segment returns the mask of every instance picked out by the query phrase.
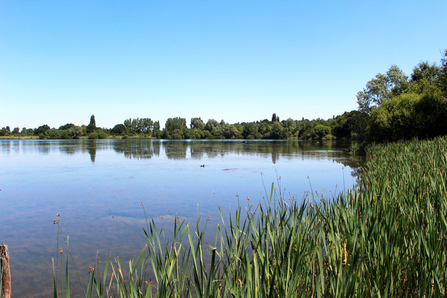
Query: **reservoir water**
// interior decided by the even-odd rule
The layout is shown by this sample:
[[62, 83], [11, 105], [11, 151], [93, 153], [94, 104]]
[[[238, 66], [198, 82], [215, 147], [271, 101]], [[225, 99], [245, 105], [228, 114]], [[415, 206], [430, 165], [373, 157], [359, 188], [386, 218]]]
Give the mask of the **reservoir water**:
[[[144, 223], [143, 202], [147, 216], [154, 219], [162, 227], [172, 215], [195, 223], [200, 214], [205, 218], [210, 218], [209, 225], [215, 225], [220, 221], [218, 206], [227, 212], [232, 212], [240, 205], [263, 203], [272, 183], [289, 199], [301, 200], [312, 191], [330, 198], [355, 184], [361, 160], [351, 157], [345, 149], [350, 145], [331, 141], [222, 140], [216, 141], [189, 140], [185, 141], [173, 141], [138, 139], [121, 140], [0, 140], [0, 242], [8, 245], [11, 259], [12, 288], [14, 297], [49, 297], [52, 292], [52, 259], [65, 244], [61, 243], [57, 246], [57, 225], [52, 224], [59, 211], [61, 215], [60, 221], [64, 234], [69, 236], [70, 248], [83, 278], [87, 276], [89, 267], [93, 266], [99, 257], [99, 263], [103, 265], [107, 256], [119, 256], [125, 265], [129, 259], [136, 258], [146, 241], [118, 218], [140, 231]], [[76, 292], [76, 279], [72, 277], [73, 288]]]

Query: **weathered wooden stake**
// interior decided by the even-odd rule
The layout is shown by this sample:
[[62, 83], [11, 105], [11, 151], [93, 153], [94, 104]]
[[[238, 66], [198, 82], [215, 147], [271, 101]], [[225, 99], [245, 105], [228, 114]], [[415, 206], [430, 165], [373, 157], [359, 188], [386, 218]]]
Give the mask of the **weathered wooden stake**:
[[10, 298], [11, 296], [11, 277], [10, 272], [9, 257], [8, 246], [4, 244], [0, 246], [0, 265], [1, 271], [2, 285], [2, 289], [0, 289], [2, 292], [2, 298]]

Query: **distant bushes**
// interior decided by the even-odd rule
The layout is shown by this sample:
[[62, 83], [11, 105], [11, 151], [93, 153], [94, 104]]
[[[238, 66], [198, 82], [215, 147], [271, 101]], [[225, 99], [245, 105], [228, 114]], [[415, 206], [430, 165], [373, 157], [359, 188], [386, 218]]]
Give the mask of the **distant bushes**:
[[90, 133], [88, 137], [90, 139], [104, 139], [108, 138], [108, 136], [105, 132], [101, 131], [95, 131], [91, 133]]

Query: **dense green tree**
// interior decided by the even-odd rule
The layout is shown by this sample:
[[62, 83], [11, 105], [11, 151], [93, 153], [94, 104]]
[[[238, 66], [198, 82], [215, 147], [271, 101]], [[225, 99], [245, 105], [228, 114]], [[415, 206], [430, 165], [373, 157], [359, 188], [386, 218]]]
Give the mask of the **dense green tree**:
[[95, 131], [97, 127], [96, 126], [96, 122], [95, 117], [93, 114], [90, 119], [90, 122], [88, 126], [87, 127], [86, 132], [89, 134]]
[[272, 125], [269, 124], [269, 121], [265, 122], [266, 121], [263, 121], [258, 124], [258, 131], [262, 136], [262, 138], [270, 138], [271, 130]]
[[378, 74], [371, 80], [367, 83], [365, 88], [357, 94], [357, 102], [359, 106], [359, 111], [370, 113], [370, 111], [376, 107], [380, 106], [386, 100], [392, 97], [400, 94], [407, 88], [408, 84], [407, 78], [401, 69], [395, 65], [392, 65], [386, 74]]
[[280, 139], [283, 133], [284, 128], [283, 127], [280, 122], [277, 122], [277, 121], [273, 123], [271, 131], [271, 138], [276, 139]]
[[299, 132], [298, 131], [296, 122], [293, 119], [289, 118], [287, 120], [283, 120], [281, 123], [283, 127], [284, 128], [280, 137], [282, 139], [286, 139], [290, 138], [297, 137]]
[[430, 88], [426, 88], [422, 94], [420, 100], [416, 101], [414, 109], [416, 114], [415, 122], [418, 124], [417, 131], [418, 137], [423, 138], [430, 138], [441, 135], [447, 135], [447, 98], [442, 94], [442, 90], [438, 87], [432, 84]]
[[154, 123], [154, 121], [150, 118], [142, 118], [141, 121], [142, 122], [140, 126], [143, 133], [151, 133], [153, 129]]
[[314, 127], [311, 135], [312, 135], [313, 138], [320, 139], [320, 140], [325, 137], [331, 134], [331, 129], [330, 127], [325, 125], [319, 124]]
[[311, 121], [307, 119], [303, 119], [297, 123], [297, 127], [299, 131], [298, 136], [301, 139], [308, 139], [312, 138], [313, 129], [314, 125], [315, 127], [318, 123], [314, 120]]
[[222, 126], [222, 132], [225, 139], [242, 139], [243, 137], [241, 133], [237, 128], [235, 125], [226, 124]]
[[258, 128], [258, 124], [253, 122], [249, 122], [251, 123], [244, 123], [242, 134], [245, 140], [246, 139], [259, 139], [263, 136], [259, 133]]
[[191, 118], [191, 122], [190, 127], [192, 129], [204, 130], [205, 129], [205, 125], [201, 118], [199, 117], [195, 118]]
[[160, 138], [161, 136], [160, 125], [159, 121], [155, 121], [154, 123], [153, 130], [153, 137]]
[[12, 134], [19, 134], [20, 130], [20, 128], [19, 127], [15, 127], [12, 132]]
[[429, 138], [447, 134], [447, 100], [442, 94], [440, 88], [434, 85], [429, 85], [424, 88], [423, 94], [413, 93], [405, 93], [387, 100], [383, 105], [371, 112], [371, 116], [368, 127], [368, 132], [371, 139], [378, 142], [387, 141], [395, 141], [403, 139], [410, 139], [415, 137], [422, 138]]
[[189, 139], [201, 139], [202, 137], [201, 130], [194, 128], [190, 129], [186, 132], [186, 138]]
[[124, 126], [127, 128], [125, 129], [131, 130], [132, 128], [132, 119], [130, 118], [125, 120], [124, 121]]
[[205, 130], [203, 131], [202, 132], [202, 139], [212, 139], [214, 138], [210, 131], [206, 130]]
[[225, 139], [224, 133], [223, 133], [222, 129], [215, 129], [212, 133], [214, 139]]
[[220, 125], [219, 122], [214, 119], [209, 119], [206, 124], [205, 126], [205, 130], [206, 130], [212, 133], [214, 130], [219, 129], [220, 129]]
[[121, 124], [117, 124], [112, 128], [111, 133], [114, 135], [120, 135], [122, 136], [127, 134], [127, 129], [125, 125]]
[[345, 139], [365, 140], [365, 134], [369, 117], [368, 113], [363, 113], [359, 111], [354, 110], [350, 112], [346, 112], [343, 114], [338, 116], [334, 119], [332, 127], [332, 132], [336, 138]]
[[281, 122], [284, 128], [287, 128], [291, 130], [295, 129], [296, 125], [295, 121], [292, 120], [294, 119], [289, 118], [288, 119]]
[[68, 123], [64, 125], [63, 125], [58, 128], [60, 130], [67, 130], [75, 126], [73, 123]]
[[47, 130], [50, 130], [50, 127], [46, 124], [43, 125], [38, 127], [39, 128], [34, 129], [34, 135], [44, 134]]
[[422, 80], [427, 80], [431, 85], [435, 82], [439, 75], [441, 71], [440, 67], [435, 63], [434, 62], [431, 66], [428, 61], [424, 61], [426, 62], [420, 62], [415, 68], [414, 66], [413, 72], [411, 75], [411, 81], [414, 82], [419, 82]]
[[82, 135], [82, 131], [81, 127], [77, 126], [73, 126], [68, 129], [68, 135], [73, 139], [79, 139]]
[[154, 123], [152, 119], [150, 118], [134, 118], [136, 119], [129, 118], [124, 121], [124, 128], [125, 126], [127, 132], [131, 132], [133, 134], [139, 134], [143, 133], [148, 134], [153, 130]]
[[103, 130], [101, 129], [99, 129], [96, 131], [98, 135], [98, 139], [107, 139], [108, 137], [107, 133]]
[[230, 125], [230, 139], [242, 139], [242, 137], [243, 137], [241, 132], [236, 125]]
[[169, 132], [173, 131], [176, 129], [182, 130], [182, 131], [187, 129], [186, 124], [186, 119], [184, 118], [176, 117], [174, 118], [168, 118], [165, 124], [165, 129]]
[[51, 129], [44, 132], [44, 138], [49, 139], [61, 139], [61, 134], [62, 130]]
[[370, 138], [374, 141], [383, 141], [385, 140], [392, 141], [401, 139], [411, 135], [416, 137], [415, 124], [412, 120], [414, 119], [414, 103], [420, 99], [420, 95], [413, 93], [406, 93], [391, 99], [386, 102], [380, 107], [372, 111], [368, 128]]
[[184, 135], [182, 130], [180, 129], [175, 129], [172, 131], [170, 131], [170, 138], [173, 139], [184, 139]]

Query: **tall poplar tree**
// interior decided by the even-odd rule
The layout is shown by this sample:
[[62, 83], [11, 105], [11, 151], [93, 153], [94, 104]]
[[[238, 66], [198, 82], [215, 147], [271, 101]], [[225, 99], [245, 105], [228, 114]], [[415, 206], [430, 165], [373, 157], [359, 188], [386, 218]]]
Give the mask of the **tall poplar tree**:
[[91, 133], [95, 131], [97, 127], [96, 126], [96, 122], [95, 117], [93, 114], [90, 119], [90, 122], [88, 126], [87, 127], [86, 131], [87, 133]]

